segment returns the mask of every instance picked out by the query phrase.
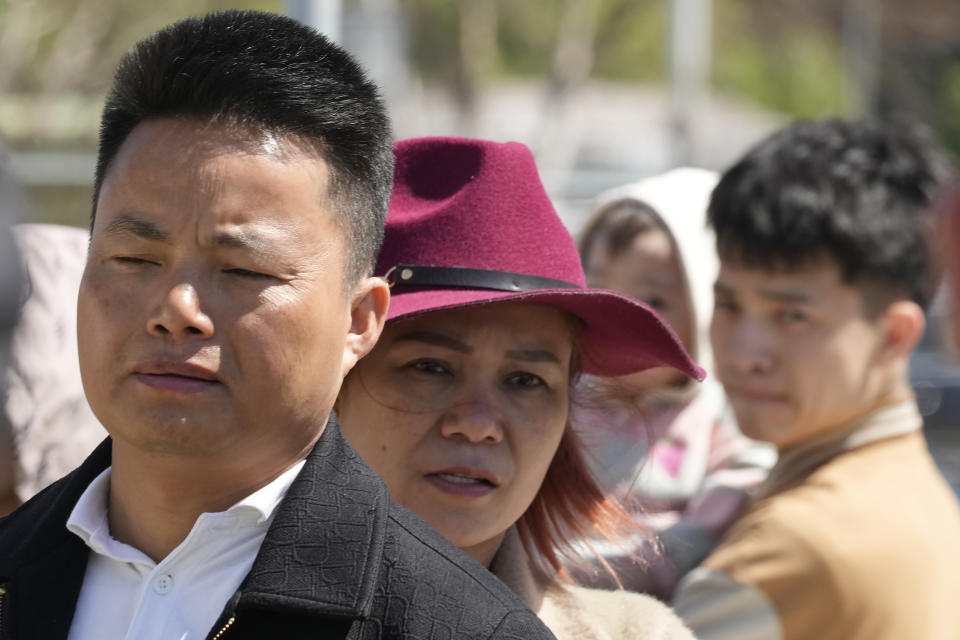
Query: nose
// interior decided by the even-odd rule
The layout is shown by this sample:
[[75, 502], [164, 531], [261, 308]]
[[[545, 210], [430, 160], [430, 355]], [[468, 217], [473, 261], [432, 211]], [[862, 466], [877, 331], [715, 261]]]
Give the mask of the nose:
[[772, 338], [765, 329], [755, 323], [741, 322], [729, 331], [714, 334], [714, 348], [719, 368], [738, 375], [747, 376], [768, 374], [774, 369], [775, 359]]
[[195, 287], [188, 283], [178, 283], [170, 288], [148, 319], [147, 330], [153, 336], [169, 336], [177, 340], [193, 337], [206, 339], [214, 336], [214, 326], [212, 320], [203, 310], [200, 303], [200, 297]]
[[475, 444], [496, 444], [502, 441], [504, 433], [503, 418], [500, 412], [486, 399], [478, 399], [451, 407], [443, 416], [441, 420], [441, 433], [446, 438], [463, 440]]

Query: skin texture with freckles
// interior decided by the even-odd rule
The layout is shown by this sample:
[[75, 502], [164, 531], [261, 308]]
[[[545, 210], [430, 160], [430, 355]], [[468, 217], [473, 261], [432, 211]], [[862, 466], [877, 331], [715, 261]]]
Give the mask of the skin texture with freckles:
[[521, 517], [538, 492], [567, 425], [573, 328], [568, 316], [556, 309], [532, 304], [509, 303], [430, 313], [388, 325], [379, 343], [347, 379], [337, 405], [344, 436], [386, 482], [394, 499], [412, 510], [483, 565], [488, 565], [508, 528]]
[[[85, 391], [94, 412], [114, 439], [110, 507], [113, 536], [132, 538], [145, 553], [162, 556], [186, 534], [199, 512], [222, 509], [265, 484], [304, 457], [321, 434], [344, 375], [375, 342], [385, 316], [387, 293], [379, 279], [364, 278], [344, 294], [345, 245], [326, 192], [327, 165], [317, 154], [288, 139], [262, 138], [244, 131], [186, 120], [158, 119], [137, 125], [108, 169], [101, 193], [78, 305], [79, 354]], [[144, 540], [144, 530], [164, 511], [182, 517], [185, 530]]]

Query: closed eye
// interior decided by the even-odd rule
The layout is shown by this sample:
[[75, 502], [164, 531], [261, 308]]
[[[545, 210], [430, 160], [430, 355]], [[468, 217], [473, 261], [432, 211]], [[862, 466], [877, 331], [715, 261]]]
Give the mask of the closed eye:
[[224, 272], [229, 274], [251, 279], [271, 279], [275, 278], [271, 275], [240, 268], [232, 268], [230, 269], [225, 269]]
[[117, 256], [112, 259], [119, 263], [132, 265], [151, 264], [156, 265], [156, 262], [137, 257], [131, 256]]

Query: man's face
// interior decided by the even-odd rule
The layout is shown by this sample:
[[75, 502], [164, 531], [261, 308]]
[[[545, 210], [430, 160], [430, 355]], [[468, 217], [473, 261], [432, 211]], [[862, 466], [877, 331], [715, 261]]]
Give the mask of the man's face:
[[827, 259], [793, 271], [771, 272], [724, 260], [716, 284], [716, 306], [710, 333], [716, 357], [717, 374], [725, 388], [741, 428], [747, 436], [772, 443], [782, 449], [848, 424], [876, 408], [878, 385], [875, 364], [882, 341], [880, 322], [865, 318], [861, 292], [843, 282], [838, 267]]
[[155, 453], [233, 459], [238, 466], [293, 460], [318, 438], [345, 373], [353, 363], [346, 345], [351, 327], [351, 297], [344, 289], [345, 247], [327, 193], [328, 169], [322, 158], [289, 140], [185, 120], [159, 119], [139, 124], [122, 145], [106, 175], [97, 208], [88, 261], [80, 288], [78, 311], [79, 354], [84, 387], [93, 410], [118, 443]]

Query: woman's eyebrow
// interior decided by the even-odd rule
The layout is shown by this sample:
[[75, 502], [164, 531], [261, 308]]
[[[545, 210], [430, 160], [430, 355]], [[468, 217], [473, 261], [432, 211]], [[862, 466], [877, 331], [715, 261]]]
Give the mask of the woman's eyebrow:
[[562, 364], [558, 356], [549, 350], [541, 349], [532, 349], [530, 350], [509, 350], [504, 353], [509, 359], [531, 362], [549, 362], [558, 364]]
[[474, 348], [461, 341], [449, 336], [443, 334], [427, 331], [412, 331], [395, 337], [395, 341], [413, 341], [425, 343], [450, 349], [465, 354], [473, 354]]

